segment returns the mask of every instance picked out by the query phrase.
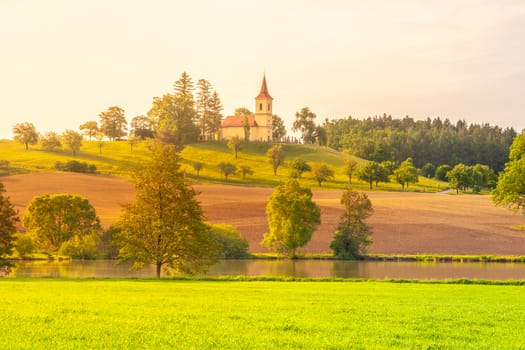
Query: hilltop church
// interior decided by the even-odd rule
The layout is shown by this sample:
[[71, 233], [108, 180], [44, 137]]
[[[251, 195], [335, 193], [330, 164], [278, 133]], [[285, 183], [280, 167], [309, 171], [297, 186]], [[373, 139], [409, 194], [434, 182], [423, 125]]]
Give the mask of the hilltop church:
[[245, 138], [244, 124], [246, 119], [250, 128], [250, 141], [262, 141], [267, 142], [272, 140], [272, 103], [273, 99], [270, 95], [268, 91], [265, 75], [264, 75], [260, 92], [256, 98], [255, 96], [255, 114], [244, 116], [245, 115], [235, 116], [228, 116], [221, 122], [221, 138], [228, 140], [237, 135], [241, 139]]

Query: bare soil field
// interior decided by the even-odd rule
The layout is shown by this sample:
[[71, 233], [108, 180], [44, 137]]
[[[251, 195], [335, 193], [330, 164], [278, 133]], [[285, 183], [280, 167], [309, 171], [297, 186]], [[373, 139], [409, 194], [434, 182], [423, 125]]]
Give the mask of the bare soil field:
[[[525, 255], [525, 232], [511, 229], [513, 225], [524, 224], [524, 216], [513, 214], [506, 209], [493, 206], [490, 196], [472, 195], [460, 195], [390, 192], [368, 192], [375, 210], [368, 221], [372, 228], [374, 243], [369, 249], [369, 253], [402, 254], [476, 254]], [[130, 203], [134, 198], [134, 188], [127, 180], [113, 177], [70, 173], [34, 173], [0, 178], [7, 190], [7, 194], [21, 214], [33, 196], [49, 193], [65, 193], [78, 194], [86, 197], [95, 208], [104, 226], [108, 226], [119, 217], [121, 204]], [[250, 252], [267, 252], [266, 248], [260, 245], [263, 235], [267, 230], [265, 207], [273, 189], [267, 188], [217, 185], [195, 185], [195, 189], [200, 192], [199, 197], [208, 221], [215, 223], [227, 223], [233, 225], [250, 241]], [[328, 190], [315, 190], [314, 199], [321, 208], [322, 223], [310, 242], [302, 251], [306, 253], [328, 253], [331, 240], [342, 210], [339, 200], [342, 191]]]

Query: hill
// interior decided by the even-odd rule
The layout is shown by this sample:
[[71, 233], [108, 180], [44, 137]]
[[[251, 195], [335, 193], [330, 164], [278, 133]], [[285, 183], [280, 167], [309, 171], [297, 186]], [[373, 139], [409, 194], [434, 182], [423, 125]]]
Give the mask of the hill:
[[[488, 195], [465, 195], [455, 196], [440, 194], [375, 191], [368, 193], [375, 211], [368, 221], [372, 228], [374, 242], [370, 249], [370, 253], [409, 254], [481, 254], [522, 255], [525, 250], [525, 234], [511, 227], [523, 224], [523, 217], [493, 205]], [[121, 205], [133, 201], [134, 189], [129, 181], [113, 176], [56, 173], [35, 173], [3, 177], [2, 181], [12, 202], [22, 214], [31, 198], [44, 193], [72, 193], [81, 195], [89, 199], [106, 227], [119, 218]], [[227, 186], [218, 184], [195, 185], [206, 217], [210, 222], [232, 224], [249, 240], [251, 252], [267, 252], [266, 248], [260, 244], [263, 234], [268, 231], [265, 207], [273, 189], [266, 187]], [[310, 253], [328, 253], [333, 234], [342, 211], [339, 201], [341, 190], [313, 190], [313, 199], [321, 208], [322, 223], [303, 252]]]
[[[247, 143], [240, 152], [237, 161], [225, 142], [200, 142], [186, 146], [181, 153], [183, 170], [192, 181], [203, 183], [215, 183], [258, 186], [275, 186], [288, 179], [291, 171], [289, 162], [278, 169], [277, 176], [273, 175], [272, 168], [265, 154], [271, 145], [267, 143]], [[42, 172], [55, 171], [55, 163], [73, 160], [96, 165], [97, 173], [129, 178], [133, 169], [135, 169], [149, 156], [148, 143], [144, 142], [133, 145], [125, 141], [105, 142], [101, 144], [95, 141], [83, 141], [83, 146], [75, 157], [67, 150], [46, 151], [37, 145], [26, 151], [22, 144], [8, 140], [0, 140], [0, 160], [8, 160], [10, 165], [7, 169], [0, 169], [0, 175], [10, 175], [31, 172]], [[344, 173], [344, 162], [353, 156], [326, 147], [310, 145], [284, 144], [283, 148], [286, 154], [287, 161], [300, 158], [312, 165], [325, 162], [335, 173], [334, 178], [322, 185], [327, 188], [345, 188], [348, 184], [348, 178]], [[225, 179], [218, 169], [219, 162], [229, 162], [235, 164], [238, 170], [242, 166], [250, 167], [254, 173], [243, 179], [240, 174]], [[420, 177], [419, 183], [409, 188], [410, 191], [427, 192], [435, 192], [444, 189], [448, 184]], [[378, 190], [400, 190], [400, 185], [392, 183], [379, 183]], [[319, 187], [309, 173], [305, 173], [302, 180], [307, 187]], [[358, 181], [354, 177], [352, 187], [364, 190], [369, 188], [366, 183]], [[193, 166], [197, 162], [203, 163], [203, 168], [198, 175]], [[363, 162], [361, 158], [353, 157], [359, 162]]]

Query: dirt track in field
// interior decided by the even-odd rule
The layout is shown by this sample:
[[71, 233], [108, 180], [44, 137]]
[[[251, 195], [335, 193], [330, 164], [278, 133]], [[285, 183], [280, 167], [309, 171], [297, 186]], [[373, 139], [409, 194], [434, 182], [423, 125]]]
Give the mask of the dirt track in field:
[[[391, 192], [370, 192], [369, 196], [375, 209], [374, 213], [368, 221], [372, 228], [374, 242], [368, 252], [375, 253], [417, 254], [421, 253], [450, 254], [484, 254], [525, 255], [525, 231], [511, 230], [511, 226], [525, 223], [525, 218], [520, 215], [515, 215], [503, 208], [494, 207], [489, 196], [432, 194]], [[107, 226], [119, 217], [120, 205], [133, 201], [135, 188], [126, 180], [112, 177], [69, 173], [34, 173], [0, 178], [4, 184], [11, 201], [22, 213], [33, 196], [49, 193], [70, 193], [85, 196], [95, 208], [103, 224]], [[199, 199], [209, 222], [232, 224], [249, 240], [251, 252], [266, 252], [266, 248], [259, 244], [267, 228], [265, 206], [273, 189], [267, 188], [214, 185], [198, 185], [194, 188], [200, 192]], [[322, 223], [310, 242], [302, 251], [313, 253], [329, 252], [329, 244], [342, 211], [339, 200], [342, 191], [314, 191], [314, 199], [321, 208]]]

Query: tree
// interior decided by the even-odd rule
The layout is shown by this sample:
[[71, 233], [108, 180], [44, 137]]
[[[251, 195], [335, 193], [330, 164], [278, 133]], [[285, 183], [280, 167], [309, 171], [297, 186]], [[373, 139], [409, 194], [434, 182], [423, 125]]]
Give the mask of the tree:
[[72, 150], [73, 156], [76, 156], [76, 154], [80, 149], [82, 145], [82, 135], [79, 133], [72, 130], [67, 129], [62, 135], [63, 142]]
[[292, 160], [290, 165], [292, 169], [291, 177], [294, 178], [301, 178], [301, 177], [304, 172], [308, 172], [312, 170], [310, 166], [305, 160], [299, 158], [297, 159]]
[[247, 116], [244, 116], [242, 125], [243, 125], [244, 136], [244, 140], [245, 142], [249, 142], [250, 138], [250, 128], [249, 121]]
[[151, 263], [156, 266], [156, 276], [160, 277], [162, 268], [189, 274], [205, 270], [209, 266], [214, 263], [217, 250], [208, 225], [203, 220], [203, 213], [199, 203], [196, 198], [197, 193], [184, 182], [184, 175], [180, 168], [180, 157], [177, 153], [174, 145], [157, 143], [152, 146], [152, 158], [133, 174], [133, 180], [136, 190], [135, 203], [124, 206], [118, 226], [119, 231], [116, 235], [116, 240], [119, 247], [119, 260], [124, 261], [132, 261], [135, 268], [140, 268]]
[[240, 170], [242, 175], [242, 178], [245, 179], [246, 175], [251, 175], [255, 172], [249, 166], [243, 165]]
[[435, 166], [431, 163], [426, 163], [421, 169], [421, 175], [428, 178], [432, 178], [435, 176], [436, 170]]
[[402, 189], [404, 190], [406, 184], [407, 188], [409, 183], [418, 183], [418, 174], [417, 169], [412, 162], [412, 158], [409, 157], [401, 163], [399, 167], [393, 171], [393, 176], [398, 183], [402, 185]]
[[216, 139], [221, 127], [221, 122], [223, 117], [222, 112], [223, 108], [218, 92], [214, 91], [211, 96], [209, 103], [209, 107], [210, 115], [208, 126], [209, 139], [212, 140]]
[[133, 147], [141, 142], [142, 139], [138, 136], [134, 135], [130, 135], [127, 140], [127, 141], [130, 146], [130, 151], [133, 151]]
[[17, 212], [10, 201], [9, 197], [4, 196], [5, 189], [4, 185], [0, 181], [0, 271], [9, 272], [12, 263], [5, 258], [12, 253], [13, 243], [15, 239], [16, 227], [15, 225], [18, 220]]
[[232, 174], [235, 174], [237, 170], [236, 166], [234, 164], [227, 162], [220, 162], [218, 165], [219, 170], [225, 177], [225, 179], [228, 179], [228, 176]]
[[35, 126], [31, 123], [25, 122], [16, 124], [13, 128], [14, 140], [19, 142], [25, 145], [26, 152], [28, 149], [28, 145], [30, 144], [32, 145], [37, 143], [39, 138]]
[[281, 142], [284, 138], [285, 137], [287, 132], [286, 129], [283, 119], [281, 118], [277, 115], [273, 115], [272, 118], [272, 138], [273, 142]]
[[269, 148], [266, 154], [273, 169], [274, 176], [276, 175], [278, 167], [283, 164], [286, 156], [284, 150], [283, 150], [281, 145], [274, 145], [270, 148]]
[[327, 134], [326, 130], [323, 126], [319, 125], [315, 127], [315, 139], [318, 145], [321, 146], [325, 146], [327, 143]]
[[98, 125], [96, 121], [88, 121], [81, 125], [80, 124], [79, 130], [86, 136], [88, 136], [90, 141], [92, 140], [92, 137], [96, 136], [99, 131]]
[[296, 258], [296, 250], [309, 242], [313, 233], [321, 222], [320, 217], [320, 209], [312, 200], [312, 193], [310, 189], [301, 187], [297, 180], [290, 180], [287, 183], [277, 187], [271, 196], [267, 205], [266, 209], [269, 228], [269, 232], [264, 234], [263, 244], [269, 248], [292, 258]]
[[359, 163], [353, 158], [349, 158], [351, 159], [346, 160], [344, 170], [345, 174], [347, 175], [349, 180], [349, 184], [352, 184], [352, 177], [353, 175], [357, 170]]
[[242, 149], [243, 145], [243, 141], [236, 135], [237, 136], [233, 136], [227, 143], [228, 148], [233, 152], [236, 160], [237, 160], [238, 156], [238, 152]]
[[130, 134], [134, 136], [138, 137], [143, 140], [147, 138], [154, 138], [154, 128], [153, 123], [151, 119], [143, 115], [140, 115], [133, 118], [132, 119], [130, 124], [131, 130]]
[[59, 135], [55, 132], [51, 131], [44, 133], [44, 136], [41, 137], [40, 141], [43, 149], [51, 152], [55, 150], [55, 148], [58, 148], [62, 146], [61, 144]]
[[202, 162], [194, 162], [192, 165], [194, 169], [197, 173], [197, 176], [199, 176], [199, 174], [202, 169], [204, 165]]
[[443, 164], [439, 166], [438, 166], [436, 170], [435, 175], [436, 179], [437, 179], [441, 181], [448, 181], [447, 175], [446, 175], [451, 169], [452, 171], [452, 167], [447, 164]]
[[334, 176], [334, 171], [327, 166], [326, 164], [322, 163], [323, 164], [319, 164], [315, 165], [312, 169], [312, 173], [313, 177], [318, 183], [321, 188], [322, 182], [329, 180], [328, 179], [335, 177]]
[[212, 97], [212, 87], [210, 82], [205, 79], [198, 79], [197, 86], [198, 90], [196, 104], [196, 109], [199, 122], [201, 138], [205, 139], [208, 133], [211, 116], [210, 105], [210, 101]]
[[248, 108], [244, 107], [240, 107], [235, 109], [234, 114], [236, 116], [246, 116], [253, 115], [253, 111], [252, 113]]
[[59, 194], [55, 195], [45, 194], [46, 195], [36, 196], [31, 200], [23, 217], [22, 222], [25, 228], [35, 237], [36, 245], [38, 248], [46, 250], [56, 254], [63, 244], [75, 238], [81, 238], [92, 233], [98, 233], [101, 229], [100, 222], [95, 210], [88, 201], [87, 199], [77, 195], [65, 194]]
[[310, 111], [308, 107], [303, 107], [300, 112], [296, 112], [296, 119], [293, 124], [292, 131], [301, 131], [301, 136], [303, 143], [308, 144], [313, 144], [315, 141], [315, 136], [316, 126], [314, 120], [317, 116], [312, 112]]
[[472, 175], [471, 177], [472, 168], [467, 166], [462, 163], [458, 164], [451, 170], [446, 173], [446, 177], [449, 179], [449, 183], [452, 188], [456, 189], [456, 192], [459, 193], [459, 189], [465, 191], [471, 186], [472, 182]]
[[107, 136], [111, 140], [118, 139], [126, 135], [127, 123], [123, 109], [117, 106], [110, 106], [108, 110], [99, 114], [100, 122], [100, 129], [106, 137]]
[[498, 179], [496, 187], [493, 192], [493, 200], [496, 205], [508, 207], [510, 209], [515, 212], [519, 212], [521, 210], [523, 215], [525, 216], [525, 130], [515, 138], [510, 148], [509, 155], [509, 161], [505, 165], [504, 171], [500, 173]]
[[473, 191], [479, 193], [482, 188], [494, 188], [497, 182], [497, 178], [493, 170], [486, 165], [479, 164], [475, 164], [475, 165], [471, 167], [471, 175], [472, 177], [471, 182]]
[[368, 183], [371, 191], [374, 182], [376, 182], [376, 188], [379, 181], [388, 182], [388, 177], [386, 169], [376, 162], [367, 162], [358, 167], [357, 174], [358, 178]]
[[239, 259], [246, 258], [251, 255], [248, 253], [249, 243], [233, 226], [225, 224], [211, 224], [210, 227], [212, 238], [218, 243], [219, 249], [218, 248], [217, 258], [224, 259]]
[[373, 211], [372, 205], [366, 193], [348, 190], [342, 194], [341, 203], [344, 207], [344, 210], [330, 246], [333, 252], [334, 256], [341, 258], [356, 258], [367, 250], [365, 248], [373, 242], [370, 238], [371, 231], [369, 227], [364, 221]]
[[187, 73], [188, 72], [183, 72], [178, 80], [174, 82], [174, 90], [176, 95], [179, 95], [189, 97], [193, 100], [193, 96], [192, 93], [195, 87], [191, 78]]

